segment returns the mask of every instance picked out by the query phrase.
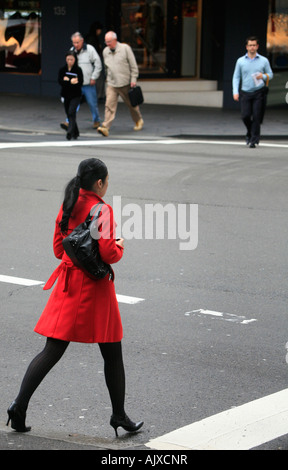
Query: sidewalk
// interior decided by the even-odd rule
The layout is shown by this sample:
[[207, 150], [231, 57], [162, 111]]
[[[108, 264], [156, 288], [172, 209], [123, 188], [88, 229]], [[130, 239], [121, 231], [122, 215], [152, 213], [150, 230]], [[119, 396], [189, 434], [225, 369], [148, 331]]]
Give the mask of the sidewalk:
[[[126, 107], [120, 100], [116, 117], [111, 129], [109, 138], [122, 138], [139, 139], [157, 137], [165, 137], [218, 138], [244, 138], [245, 131], [244, 126], [240, 118], [240, 110], [225, 110], [217, 108], [208, 108], [184, 106], [143, 104], [141, 110], [144, 121], [144, 128], [139, 132], [133, 131], [133, 123]], [[60, 127], [60, 123], [65, 120], [64, 106], [58, 98], [37, 97], [33, 96], [10, 94], [0, 94], [0, 130], [19, 132], [30, 132], [61, 135], [65, 138], [65, 132]], [[267, 107], [265, 118], [262, 128], [262, 140], [269, 139], [280, 139], [284, 140], [288, 138], [288, 106], [286, 102], [282, 107]], [[77, 120], [80, 131], [80, 138], [105, 138], [92, 128], [91, 114], [86, 103], [83, 103], [77, 115]], [[99, 104], [100, 117], [104, 119], [104, 104]]]

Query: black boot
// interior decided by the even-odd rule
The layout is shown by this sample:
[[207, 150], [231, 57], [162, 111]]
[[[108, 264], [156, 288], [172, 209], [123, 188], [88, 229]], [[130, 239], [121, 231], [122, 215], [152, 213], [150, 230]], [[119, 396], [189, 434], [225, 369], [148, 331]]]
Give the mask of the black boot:
[[110, 421], [110, 425], [114, 428], [117, 438], [118, 436], [117, 427], [122, 427], [125, 431], [130, 432], [134, 432], [138, 431], [143, 425], [144, 423], [145, 422], [141, 421], [137, 423], [132, 422], [126, 414], [122, 417], [114, 414], [111, 417]]
[[31, 427], [26, 427], [25, 423], [26, 415], [26, 411], [19, 405], [14, 401], [13, 401], [7, 411], [8, 415], [7, 427], [9, 425], [10, 419], [11, 421], [11, 428], [18, 432], [26, 432], [30, 431]]

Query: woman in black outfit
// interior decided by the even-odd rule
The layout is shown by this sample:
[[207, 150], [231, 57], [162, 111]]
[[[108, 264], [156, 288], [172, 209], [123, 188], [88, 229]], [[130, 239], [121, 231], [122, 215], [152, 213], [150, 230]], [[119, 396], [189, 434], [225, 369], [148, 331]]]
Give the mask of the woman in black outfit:
[[77, 64], [77, 57], [75, 53], [70, 50], [66, 55], [66, 65], [59, 70], [58, 77], [58, 82], [61, 86], [61, 95], [64, 99], [64, 107], [69, 123], [66, 136], [68, 140], [77, 139], [79, 135], [79, 132], [76, 120], [76, 115], [77, 109], [80, 103], [82, 93], [81, 89], [83, 82], [83, 76], [82, 69]]

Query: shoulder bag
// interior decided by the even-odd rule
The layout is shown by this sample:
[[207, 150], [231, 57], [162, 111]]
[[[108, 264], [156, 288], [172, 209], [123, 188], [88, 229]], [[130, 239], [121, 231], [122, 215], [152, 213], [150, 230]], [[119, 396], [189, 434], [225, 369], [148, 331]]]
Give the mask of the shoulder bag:
[[93, 238], [90, 230], [94, 223], [99, 217], [103, 203], [98, 203], [96, 207], [100, 205], [100, 206], [93, 216], [89, 213], [85, 221], [79, 225], [66, 237], [62, 240], [63, 247], [66, 253], [75, 265], [85, 272], [86, 275], [95, 280], [103, 279], [108, 273], [111, 279], [114, 279], [113, 271], [110, 265], [104, 262], [101, 258], [99, 251], [99, 247], [98, 240]]

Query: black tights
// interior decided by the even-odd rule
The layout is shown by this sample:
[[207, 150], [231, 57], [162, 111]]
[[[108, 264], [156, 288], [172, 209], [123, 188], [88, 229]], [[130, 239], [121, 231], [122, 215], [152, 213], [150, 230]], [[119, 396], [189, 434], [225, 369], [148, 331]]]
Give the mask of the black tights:
[[[63, 355], [69, 344], [68, 342], [51, 338], [47, 338], [46, 344], [44, 348], [32, 361], [29, 366], [23, 379], [19, 393], [15, 401], [23, 408], [27, 410], [30, 398], [47, 374]], [[124, 417], [125, 381], [125, 376], [122, 352], [122, 346], [120, 341], [115, 343], [99, 343], [100, 350], [104, 360], [104, 370], [106, 383], [109, 393], [112, 405], [112, 409], [113, 413]]]

